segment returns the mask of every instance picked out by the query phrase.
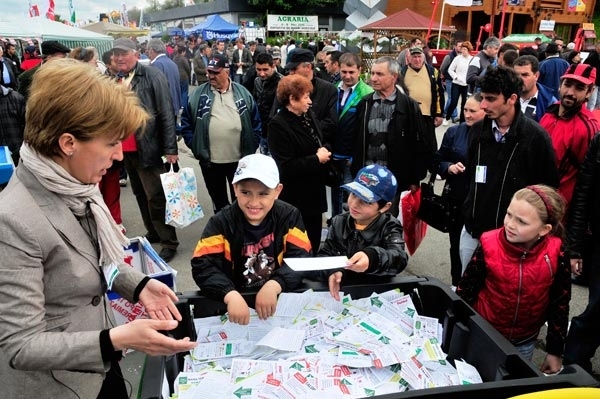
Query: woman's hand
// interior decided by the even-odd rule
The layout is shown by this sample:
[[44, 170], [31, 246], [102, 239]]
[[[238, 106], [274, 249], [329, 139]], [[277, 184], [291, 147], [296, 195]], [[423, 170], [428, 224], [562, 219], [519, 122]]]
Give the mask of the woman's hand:
[[151, 319], [162, 320], [171, 320], [174, 318], [179, 321], [181, 321], [182, 317], [175, 304], [178, 300], [177, 295], [165, 284], [155, 279], [150, 279], [140, 293], [139, 297], [139, 301], [144, 307]]
[[448, 167], [448, 173], [454, 175], [459, 174], [464, 172], [466, 168], [464, 166], [461, 162], [456, 162], [458, 163], [453, 164]]
[[330, 275], [328, 279], [329, 289], [330, 294], [335, 300], [339, 301], [340, 299], [339, 293], [340, 289], [341, 282], [343, 274], [341, 274], [343, 273], [338, 271]]
[[277, 296], [282, 290], [280, 284], [273, 280], [271, 280], [266, 283], [263, 286], [259, 291], [256, 296], [255, 305], [255, 309], [260, 319], [264, 320], [273, 315], [275, 312], [277, 304]]
[[331, 157], [331, 153], [328, 149], [324, 147], [320, 147], [317, 151], [317, 153], [316, 154], [319, 160], [319, 162], [323, 164], [329, 161]]
[[174, 320], [161, 320], [137, 319], [126, 324], [110, 329], [109, 334], [112, 343], [115, 350], [133, 349], [153, 356], [162, 355], [169, 355], [180, 352], [189, 351], [196, 347], [196, 342], [191, 342], [188, 337], [178, 340], [167, 336], [159, 332], [162, 330], [172, 330], [177, 327], [178, 322]]
[[245, 325], [249, 323], [250, 314], [250, 310], [245, 300], [238, 291], [231, 291], [224, 296], [224, 301], [227, 306], [228, 317], [230, 322]]

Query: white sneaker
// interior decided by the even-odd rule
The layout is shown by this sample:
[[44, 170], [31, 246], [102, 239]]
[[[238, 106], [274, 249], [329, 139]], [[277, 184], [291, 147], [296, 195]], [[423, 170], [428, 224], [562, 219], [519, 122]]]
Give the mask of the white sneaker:
[[449, 125], [449, 121], [446, 119], [444, 119], [442, 124], [443, 126], [447, 126]]

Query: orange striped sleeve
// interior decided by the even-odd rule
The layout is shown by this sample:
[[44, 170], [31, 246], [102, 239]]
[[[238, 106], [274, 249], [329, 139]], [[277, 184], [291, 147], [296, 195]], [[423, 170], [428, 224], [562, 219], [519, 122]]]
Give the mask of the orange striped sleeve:
[[230, 244], [228, 240], [222, 235], [215, 235], [200, 240], [197, 245], [193, 253], [193, 257], [200, 257], [205, 255], [223, 253], [224, 257], [229, 261], [231, 261]]

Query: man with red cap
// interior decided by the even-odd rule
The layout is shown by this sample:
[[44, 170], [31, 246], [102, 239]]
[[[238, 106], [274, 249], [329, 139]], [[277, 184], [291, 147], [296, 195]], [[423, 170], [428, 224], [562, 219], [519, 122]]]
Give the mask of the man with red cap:
[[[600, 130], [600, 124], [596, 119], [593, 113], [587, 109], [586, 103], [590, 98], [594, 89], [597, 71], [595, 67], [585, 64], [572, 64], [561, 77], [559, 89], [560, 102], [549, 107], [539, 123], [550, 134], [556, 158], [560, 181], [558, 190], [566, 200], [568, 208], [573, 196], [576, 180], [592, 139]], [[578, 284], [587, 285], [589, 274], [589, 269], [585, 270], [584, 274], [575, 276], [572, 281]], [[588, 243], [583, 254], [585, 260], [591, 252], [591, 239], [583, 240]]]
[[560, 97], [560, 102], [554, 104], [547, 108], [546, 112], [540, 121], [540, 125], [550, 134], [555, 152], [560, 181], [558, 190], [569, 204], [572, 196], [579, 167], [583, 161], [593, 135], [600, 131], [600, 124], [592, 113], [584, 106], [590, 97], [593, 90], [596, 78], [596, 69], [590, 65], [582, 64], [572, 64], [560, 79], [559, 93]]

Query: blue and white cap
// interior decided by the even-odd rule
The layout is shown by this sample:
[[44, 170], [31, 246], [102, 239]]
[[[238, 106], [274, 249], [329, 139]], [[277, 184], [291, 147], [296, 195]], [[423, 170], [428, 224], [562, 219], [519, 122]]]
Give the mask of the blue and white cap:
[[387, 202], [392, 202], [396, 194], [397, 186], [397, 181], [395, 177], [386, 167], [374, 164], [375, 165], [369, 165], [359, 170], [356, 177], [353, 182], [343, 185], [342, 188], [356, 195], [367, 203], [371, 203], [376, 202], [382, 199]]

